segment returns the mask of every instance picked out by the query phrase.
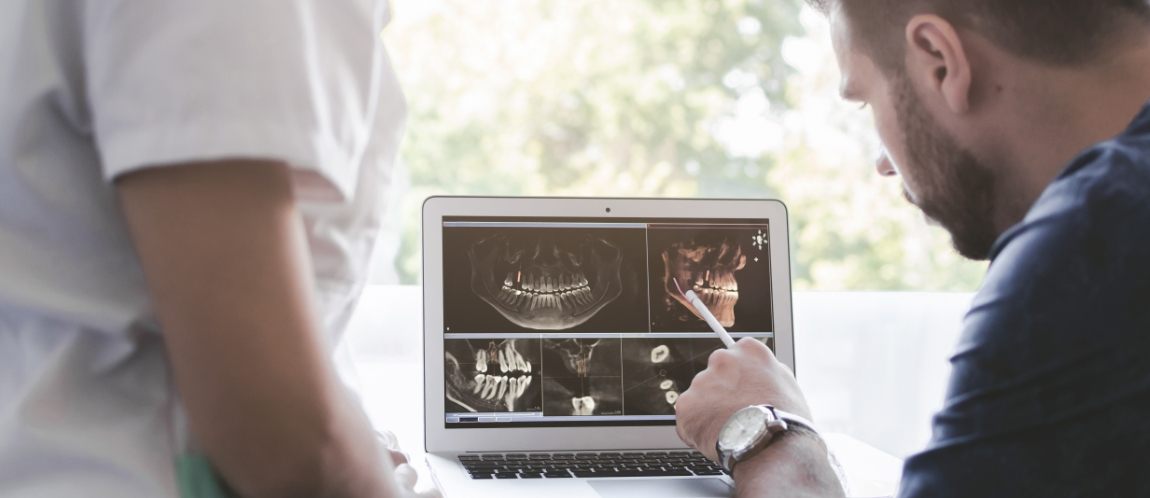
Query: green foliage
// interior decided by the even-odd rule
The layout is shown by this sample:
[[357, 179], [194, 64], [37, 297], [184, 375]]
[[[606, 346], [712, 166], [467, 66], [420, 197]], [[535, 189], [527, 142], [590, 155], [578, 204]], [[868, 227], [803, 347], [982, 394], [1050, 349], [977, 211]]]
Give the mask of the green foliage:
[[897, 189], [883, 188], [865, 165], [873, 149], [862, 139], [871, 135], [859, 112], [842, 108], [835, 95], [837, 79], [821, 19], [800, 23], [801, 2], [797, 0], [525, 0], [494, 2], [463, 0], [399, 0], [394, 23], [385, 34], [408, 98], [410, 117], [402, 157], [410, 171], [412, 187], [405, 203], [403, 244], [397, 268], [405, 282], [418, 281], [419, 205], [430, 194], [759, 197], [782, 198], [791, 209], [797, 287], [831, 289], [972, 289], [981, 273], [976, 265], [960, 264], [938, 229], [926, 229], [912, 208], [898, 205]]

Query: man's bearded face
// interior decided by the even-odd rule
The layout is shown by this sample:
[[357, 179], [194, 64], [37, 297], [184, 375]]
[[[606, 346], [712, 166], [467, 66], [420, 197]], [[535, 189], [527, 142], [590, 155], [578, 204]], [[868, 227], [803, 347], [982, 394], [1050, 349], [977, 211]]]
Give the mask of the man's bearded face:
[[991, 169], [957, 144], [926, 111], [906, 75], [894, 75], [892, 81], [898, 126], [905, 138], [909, 165], [901, 165], [900, 171], [906, 182], [914, 187], [914, 192], [907, 188], [904, 193], [908, 201], [920, 208], [926, 216], [936, 221], [951, 234], [955, 248], [962, 256], [975, 260], [986, 260], [997, 236], [993, 221], [995, 179]]

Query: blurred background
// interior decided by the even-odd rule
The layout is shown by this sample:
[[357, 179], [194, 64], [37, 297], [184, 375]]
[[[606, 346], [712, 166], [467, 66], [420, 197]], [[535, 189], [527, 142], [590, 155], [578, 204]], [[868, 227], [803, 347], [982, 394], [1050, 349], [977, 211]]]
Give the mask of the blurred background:
[[[422, 356], [418, 335], [391, 332], [420, 329], [420, 296], [420, 210], [423, 199], [433, 194], [778, 198], [789, 206], [795, 286], [795, 323], [799, 380], [823, 429], [848, 434], [900, 458], [924, 446], [930, 434], [930, 416], [942, 402], [952, 350], [966, 309], [986, 267], [963, 260], [951, 249], [948, 235], [903, 200], [899, 179], [880, 178], [873, 169], [879, 148], [869, 112], [838, 99], [839, 76], [824, 18], [797, 0], [509, 0], [392, 0], [393, 21], [383, 34], [408, 100], [409, 115], [388, 229], [374, 261], [373, 284], [368, 289], [354, 319], [350, 343], [363, 383], [366, 406], [381, 426], [422, 427], [421, 414], [391, 409], [395, 379]], [[421, 429], [400, 436], [409, 447], [422, 444]]]
[[392, 241], [381, 245], [373, 274], [375, 283], [419, 283], [419, 211], [423, 198], [433, 194], [780, 198], [788, 205], [791, 217], [796, 290], [870, 290], [973, 291], [985, 267], [959, 259], [942, 229], [927, 225], [919, 213], [902, 199], [899, 180], [878, 178], [872, 166], [879, 149], [869, 113], [837, 98], [838, 74], [825, 19], [798, 0], [525, 0], [490, 2], [467, 0], [393, 0], [393, 18], [384, 35], [409, 103], [409, 120], [401, 156], [404, 170], [391, 218]]

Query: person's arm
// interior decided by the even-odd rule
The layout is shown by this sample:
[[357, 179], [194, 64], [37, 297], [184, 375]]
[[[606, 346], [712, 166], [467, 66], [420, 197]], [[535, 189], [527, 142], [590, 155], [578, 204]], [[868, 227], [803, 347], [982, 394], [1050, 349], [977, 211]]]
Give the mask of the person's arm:
[[[721, 349], [711, 355], [706, 369], [695, 377], [690, 386], [678, 399], [675, 406], [678, 433], [682, 440], [713, 460], [718, 461], [715, 446], [721, 428], [734, 412], [754, 404], [770, 404], [782, 410], [810, 419], [810, 411], [790, 369], [777, 360], [769, 348], [759, 340], [744, 338], [731, 349]], [[830, 463], [825, 445], [817, 437], [797, 432], [785, 434], [757, 454], [735, 465], [734, 477], [738, 496], [843, 497], [843, 489]]]
[[115, 182], [116, 190], [144, 270], [163, 332], [177, 389], [186, 410], [194, 440], [226, 482], [242, 496], [259, 497], [322, 496], [356, 497], [396, 495], [389, 462], [382, 457], [369, 423], [338, 381], [320, 330], [307, 247], [287, 167], [277, 162], [237, 160], [161, 167], [122, 175]]
[[788, 433], [758, 454], [738, 464], [733, 475], [736, 485], [736, 495], [744, 497], [781, 496], [796, 498], [843, 497], [842, 486], [829, 463], [827, 449], [821, 440], [804, 434]]

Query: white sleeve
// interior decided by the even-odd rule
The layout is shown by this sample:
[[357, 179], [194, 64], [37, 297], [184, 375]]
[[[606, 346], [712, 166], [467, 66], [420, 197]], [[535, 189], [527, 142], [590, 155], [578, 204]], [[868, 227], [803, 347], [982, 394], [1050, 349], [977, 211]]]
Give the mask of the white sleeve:
[[98, 0], [85, 3], [84, 50], [87, 91], [104, 177], [109, 180], [136, 169], [190, 162], [241, 158], [282, 160], [300, 172], [310, 172], [345, 200], [354, 193], [360, 159], [368, 142], [379, 99], [378, 81], [381, 46], [379, 35], [387, 16], [387, 2], [367, 0]]

